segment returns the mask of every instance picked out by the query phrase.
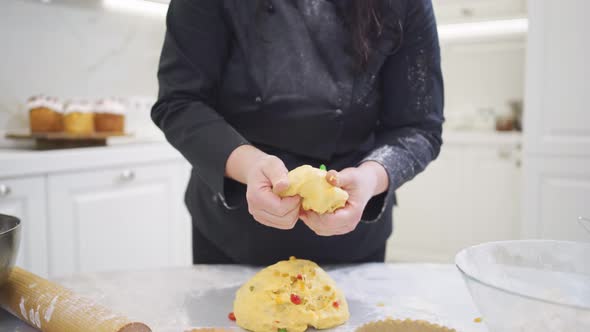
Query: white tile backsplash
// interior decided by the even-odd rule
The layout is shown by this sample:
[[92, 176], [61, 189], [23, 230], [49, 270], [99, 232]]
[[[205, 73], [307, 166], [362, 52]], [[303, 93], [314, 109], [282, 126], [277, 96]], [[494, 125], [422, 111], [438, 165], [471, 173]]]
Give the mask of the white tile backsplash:
[[[27, 114], [24, 108], [24, 102], [31, 95], [41, 93], [63, 97], [86, 98], [117, 96], [125, 97], [140, 96], [142, 100], [154, 100], [157, 94], [157, 67], [165, 30], [165, 15], [150, 15], [104, 8], [102, 1], [55, 1], [44, 5], [40, 1], [4, 0], [0, 2], [0, 131], [28, 128]], [[153, 128], [147, 108], [137, 109], [128, 118], [130, 128]]]

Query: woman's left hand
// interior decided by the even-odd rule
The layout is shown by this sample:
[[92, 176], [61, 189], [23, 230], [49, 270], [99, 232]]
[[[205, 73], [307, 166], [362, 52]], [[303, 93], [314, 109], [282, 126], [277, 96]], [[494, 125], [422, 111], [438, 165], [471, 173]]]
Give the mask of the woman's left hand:
[[352, 168], [347, 168], [339, 172], [331, 170], [327, 175], [327, 179], [330, 183], [343, 189], [348, 192], [349, 198], [345, 206], [332, 213], [320, 215], [312, 211], [301, 211], [300, 218], [305, 224], [317, 234], [321, 236], [330, 236], [347, 234], [351, 232], [356, 228], [362, 217], [365, 208], [369, 200], [374, 196], [387, 190], [388, 182], [387, 174], [383, 166], [375, 162], [367, 162], [358, 167]]

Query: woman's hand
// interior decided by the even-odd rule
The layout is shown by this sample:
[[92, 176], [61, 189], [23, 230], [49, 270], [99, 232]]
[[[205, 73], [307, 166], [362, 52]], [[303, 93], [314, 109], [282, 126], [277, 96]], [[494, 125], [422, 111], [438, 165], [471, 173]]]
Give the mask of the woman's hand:
[[246, 196], [248, 204], [249, 213], [260, 223], [270, 227], [286, 230], [293, 228], [298, 220], [301, 200], [298, 196], [292, 197], [280, 198], [277, 194], [289, 188], [288, 171], [283, 162], [278, 158], [274, 156], [266, 155], [255, 162], [250, 168], [246, 177], [247, 191]]
[[226, 164], [226, 176], [247, 185], [247, 191], [246, 195], [249, 212], [258, 222], [267, 226], [280, 229], [292, 229], [298, 220], [301, 201], [300, 197], [290, 197], [281, 199], [278, 194], [288, 188], [289, 184], [287, 175], [288, 171], [282, 161], [277, 157], [269, 155], [250, 145], [242, 145], [231, 153]]
[[321, 236], [330, 236], [347, 234], [355, 229], [360, 221], [364, 210], [369, 200], [374, 196], [386, 191], [388, 186], [388, 177], [384, 167], [375, 162], [367, 162], [356, 168], [347, 168], [339, 172], [333, 171], [328, 172], [327, 179], [330, 183], [343, 189], [349, 193], [349, 198], [345, 207], [341, 208], [330, 214], [319, 215], [312, 211], [301, 211], [300, 217], [305, 223], [309, 227], [317, 234]]

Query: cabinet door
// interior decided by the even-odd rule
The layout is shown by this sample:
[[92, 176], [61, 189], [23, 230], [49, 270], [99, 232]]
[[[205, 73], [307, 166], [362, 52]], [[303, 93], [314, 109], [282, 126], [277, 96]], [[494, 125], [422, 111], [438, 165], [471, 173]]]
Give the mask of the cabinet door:
[[[587, 99], [590, 94], [590, 66], [588, 62], [590, 51], [587, 34], [590, 29], [590, 20], [586, 17], [590, 9], [590, 1], [584, 0], [529, 0], [529, 19], [530, 23], [527, 52], [526, 92], [524, 132], [525, 136], [525, 156], [534, 155], [561, 156], [581, 156], [590, 159], [590, 107]], [[566, 165], [565, 169], [575, 165]]]
[[188, 266], [192, 265], [192, 220], [184, 201], [184, 196], [187, 185], [191, 175], [191, 166], [188, 162], [183, 160], [177, 163], [175, 172], [174, 173], [174, 185], [175, 189], [174, 200], [175, 207], [173, 210], [174, 215], [172, 220], [176, 220], [175, 227], [175, 240], [174, 242], [175, 246], [174, 251], [175, 252], [173, 264], [177, 266]]
[[440, 157], [429, 167], [427, 171], [402, 187], [398, 193], [398, 206], [394, 208], [394, 223], [395, 229], [388, 248], [388, 259], [406, 261], [452, 262], [457, 252], [463, 248], [483, 242], [514, 239], [518, 237], [520, 226], [519, 194], [520, 172], [516, 147], [504, 146], [459, 146], [445, 145]]
[[0, 179], [0, 213], [11, 215], [20, 218], [22, 227], [20, 248], [17, 260], [17, 265], [41, 276], [47, 276], [48, 261], [47, 260], [47, 250], [46, 233], [47, 229], [46, 216], [45, 185], [45, 178], [41, 177], [28, 177], [30, 178], [12, 179]]
[[590, 233], [586, 232], [577, 221], [578, 216], [585, 216], [590, 218], [590, 164], [590, 158], [573, 158], [537, 156], [529, 156], [525, 161], [526, 172], [525, 177], [526, 183], [524, 209], [525, 214], [523, 230], [526, 237], [576, 241], [590, 241]]
[[178, 168], [176, 162], [150, 166], [131, 166], [125, 169], [109, 169], [87, 172], [49, 176], [50, 236], [50, 275], [57, 276], [80, 272], [88, 272], [110, 270], [154, 268], [174, 265], [174, 260], [178, 261], [175, 244], [182, 221], [177, 218], [178, 201], [183, 199], [179, 196], [177, 174]]
[[589, 206], [590, 188], [590, 108], [587, 100], [590, 93], [590, 67], [587, 62], [590, 57], [590, 45], [586, 42], [590, 24], [586, 14], [590, 11], [590, 0], [565, 0], [561, 1], [539, 0], [529, 0], [529, 32], [527, 58], [526, 89], [524, 133], [525, 133], [524, 156], [525, 183], [524, 188], [524, 219], [523, 236], [528, 237], [567, 240], [587, 240], [588, 236], [575, 221], [578, 216], [590, 214]]

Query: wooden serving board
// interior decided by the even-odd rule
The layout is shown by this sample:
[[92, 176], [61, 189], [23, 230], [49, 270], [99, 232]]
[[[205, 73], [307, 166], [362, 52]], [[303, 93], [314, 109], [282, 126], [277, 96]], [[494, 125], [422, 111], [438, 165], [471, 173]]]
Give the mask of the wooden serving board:
[[105, 146], [107, 145], [107, 139], [113, 137], [131, 137], [132, 135], [128, 133], [112, 132], [104, 132], [80, 135], [62, 132], [55, 132], [51, 133], [7, 133], [5, 138], [19, 140], [34, 140], [36, 149], [41, 150], [63, 149], [70, 148]]

